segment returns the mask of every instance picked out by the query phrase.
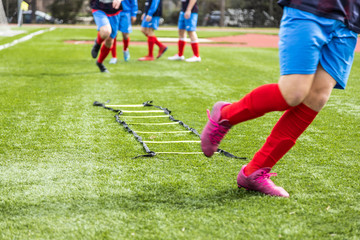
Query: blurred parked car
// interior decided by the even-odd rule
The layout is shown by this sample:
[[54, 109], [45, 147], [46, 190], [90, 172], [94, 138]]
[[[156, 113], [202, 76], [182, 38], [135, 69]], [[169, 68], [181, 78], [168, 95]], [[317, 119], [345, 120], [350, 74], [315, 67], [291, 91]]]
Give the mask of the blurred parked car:
[[219, 26], [220, 24], [221, 12], [216, 10], [217, 11], [211, 11], [211, 12], [206, 14], [203, 20], [203, 26]]
[[[253, 27], [254, 23], [254, 18], [255, 10], [251, 9], [227, 9], [224, 14], [224, 26], [241, 27]], [[205, 15], [203, 22], [203, 26], [220, 26], [221, 12], [217, 10], [215, 10]]]
[[[36, 10], [38, 11], [35, 12], [36, 18], [36, 23], [47, 23], [58, 24], [62, 24], [63, 22], [63, 20], [55, 18], [44, 12]], [[31, 23], [31, 20], [32, 10], [27, 10], [29, 11], [23, 11], [23, 23]]]

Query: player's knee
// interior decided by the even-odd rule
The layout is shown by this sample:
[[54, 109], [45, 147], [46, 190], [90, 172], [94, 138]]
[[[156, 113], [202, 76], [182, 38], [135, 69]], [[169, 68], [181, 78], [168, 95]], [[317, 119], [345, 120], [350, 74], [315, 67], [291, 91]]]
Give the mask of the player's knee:
[[196, 32], [192, 31], [188, 31], [188, 33], [189, 37], [192, 41], [197, 40], [197, 36]]
[[123, 33], [123, 39], [128, 39], [129, 38], [129, 34], [127, 33]]
[[299, 91], [295, 91], [292, 93], [288, 94], [285, 96], [284, 97], [289, 106], [296, 106], [303, 102], [306, 97], [307, 93], [308, 92], [304, 91], [298, 90]]
[[311, 94], [306, 100], [306, 104], [316, 111], [320, 111], [325, 105], [328, 101], [329, 99], [329, 95], [325, 93], [317, 93], [315, 94]]
[[141, 32], [145, 35], [147, 36], [148, 34], [148, 32], [146, 28], [141, 28]]
[[102, 28], [104, 29], [101, 29], [100, 33], [103, 39], [104, 38], [108, 38], [111, 34], [111, 29], [106, 28]]
[[324, 94], [322, 94], [317, 100], [317, 104], [319, 109], [322, 109], [328, 101], [329, 99], [329, 97]]

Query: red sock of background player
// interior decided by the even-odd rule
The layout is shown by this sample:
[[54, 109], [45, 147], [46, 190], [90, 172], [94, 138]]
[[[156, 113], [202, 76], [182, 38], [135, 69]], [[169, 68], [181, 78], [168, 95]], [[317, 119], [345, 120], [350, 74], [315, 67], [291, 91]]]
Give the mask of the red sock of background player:
[[112, 58], [117, 58], [117, 48], [116, 50], [117, 46], [117, 40], [116, 42], [117, 38], [115, 36], [114, 40], [111, 50]]
[[276, 124], [273, 129], [262, 148], [255, 154], [253, 158], [246, 167], [244, 171], [246, 176], [248, 176], [257, 170], [263, 168], [267, 167], [272, 168], [277, 162], [280, 159], [294, 146], [297, 139], [306, 129], [310, 125], [317, 115], [318, 113], [310, 108], [304, 104], [300, 104], [299, 106], [293, 107], [286, 111]]
[[156, 36], [152, 36], [154, 37], [154, 41], [156, 45], [160, 48], [166, 47], [159, 41], [158, 40]]
[[105, 39], [102, 39], [100, 35], [100, 32], [98, 32], [96, 42], [97, 44], [101, 45], [102, 43]]
[[200, 56], [199, 53], [199, 47], [198, 42], [191, 42], [191, 46], [193, 51], [194, 56], [199, 57]]
[[105, 44], [101, 47], [101, 48], [99, 57], [97, 61], [99, 63], [103, 63], [103, 62], [108, 55], [110, 51], [111, 48], [106, 47]]
[[239, 101], [226, 106], [221, 110], [222, 119], [226, 119], [229, 120], [230, 124], [233, 125], [252, 119], [259, 117], [269, 112], [276, 111], [283, 111], [291, 107], [286, 103], [286, 102], [280, 91], [278, 84], [266, 84], [255, 89], [245, 96]]
[[181, 56], [179, 57], [183, 56], [184, 51], [186, 43], [185, 39], [181, 38], [180, 40], [179, 38], [178, 45], [178, 56]]
[[123, 49], [125, 52], [128, 48], [130, 40], [130, 37], [126, 39], [124, 37], [123, 40]]
[[153, 57], [153, 50], [155, 42], [154, 36], [148, 36], [148, 55], [149, 57]]

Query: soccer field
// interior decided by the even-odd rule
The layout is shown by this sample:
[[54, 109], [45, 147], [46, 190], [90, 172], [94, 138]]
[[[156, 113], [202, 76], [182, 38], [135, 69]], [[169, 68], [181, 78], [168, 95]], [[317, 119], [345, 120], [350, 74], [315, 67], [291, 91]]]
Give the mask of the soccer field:
[[[140, 62], [135, 59], [147, 54], [147, 45], [130, 45], [131, 62], [122, 61], [121, 46], [117, 47], [120, 63], [108, 65], [109, 58], [104, 62], [111, 74], [101, 74], [90, 54], [92, 44], [73, 44], [65, 42], [71, 40], [94, 40], [96, 29], [57, 28], [0, 51], [0, 229], [0, 239], [354, 239], [360, 239], [360, 54], [357, 53], [346, 91], [334, 90], [329, 102], [292, 149], [273, 169], [279, 175], [271, 179], [290, 193], [290, 199], [267, 196], [237, 188], [236, 177], [242, 165], [247, 163], [262, 145], [281, 114], [277, 112], [235, 126], [221, 143], [220, 148], [248, 160], [233, 159], [219, 154], [211, 158], [200, 155], [184, 155], [166, 154], [148, 158], [133, 158], [146, 153], [138, 141], [114, 120], [115, 113], [93, 105], [94, 101], [105, 102], [110, 99], [110, 104], [139, 104], [151, 100], [157, 105], [170, 109], [173, 116], [200, 132], [207, 121], [206, 109], [218, 101], [237, 101], [256, 86], [277, 81], [279, 75], [278, 50], [269, 48], [200, 47], [202, 63], [168, 62], [167, 57], [176, 53], [177, 47], [171, 44], [163, 57], [153, 62]], [[160, 152], [201, 152], [199, 143], [149, 144], [150, 149]], [[145, 134], [139, 134], [145, 141], [163, 141], [200, 140], [192, 133], [163, 134]], [[166, 131], [185, 130], [179, 125], [137, 126], [133, 125], [135, 131]], [[234, 35], [233, 31], [207, 31], [198, 35], [204, 37]], [[158, 35], [164, 37], [177, 37], [176, 31], [159, 31]], [[146, 40], [136, 29], [130, 38], [135, 41]], [[136, 119], [139, 122], [170, 122], [166, 119], [155, 119]], [[0, 45], [12, 42], [21, 36], [0, 39]], [[191, 47], [187, 44], [185, 55], [191, 57]], [[33, 27], [24, 35], [40, 30]]]

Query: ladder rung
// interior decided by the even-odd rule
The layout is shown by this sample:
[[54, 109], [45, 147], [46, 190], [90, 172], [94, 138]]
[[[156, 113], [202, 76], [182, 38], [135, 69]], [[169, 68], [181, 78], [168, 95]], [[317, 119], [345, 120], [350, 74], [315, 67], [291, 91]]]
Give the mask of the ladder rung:
[[[193, 154], [203, 154], [203, 152], [156, 152], [156, 154], [183, 154], [185, 155], [190, 154], [188, 155]], [[220, 154], [217, 152], [213, 153], [216, 154]]]
[[198, 141], [194, 140], [196, 141], [190, 140], [186, 140], [182, 141], [142, 141], [145, 143], [153, 143], [160, 144], [175, 143], [199, 143], [202, 141]]
[[161, 132], [154, 132], [138, 131], [133, 131], [137, 133], [141, 133], [156, 134], [160, 134], [175, 133], [173, 134], [182, 133], [188, 133], [192, 131], [177, 131]]
[[170, 125], [179, 124], [176, 122], [172, 122], [168, 123], [127, 123], [130, 125]]
[[120, 117], [133, 118], [169, 118], [169, 116], [167, 115], [157, 115], [155, 116], [122, 116]]
[[105, 105], [105, 107], [144, 107], [144, 105]]
[[165, 111], [159, 110], [152, 110], [138, 111], [124, 110], [120, 110], [124, 113], [150, 113], [155, 112], [153, 113], [158, 112], [162, 112], [162, 113]]

